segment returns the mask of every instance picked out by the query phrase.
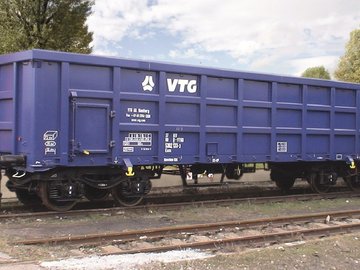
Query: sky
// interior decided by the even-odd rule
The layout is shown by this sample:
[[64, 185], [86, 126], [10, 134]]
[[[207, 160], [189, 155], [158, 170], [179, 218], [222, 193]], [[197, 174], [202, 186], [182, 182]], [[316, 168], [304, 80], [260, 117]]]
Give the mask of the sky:
[[94, 32], [93, 54], [135, 59], [176, 63], [263, 73], [298, 76], [307, 68], [322, 65], [332, 73], [336, 68], [339, 59], [344, 53], [346, 43], [352, 30], [360, 28], [360, 0], [199, 0], [95, 0], [93, 12], [88, 19], [89, 30]]

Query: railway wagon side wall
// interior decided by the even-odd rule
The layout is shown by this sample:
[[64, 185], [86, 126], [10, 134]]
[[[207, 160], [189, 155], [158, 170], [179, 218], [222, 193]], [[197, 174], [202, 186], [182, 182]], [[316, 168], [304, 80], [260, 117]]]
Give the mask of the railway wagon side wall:
[[14, 111], [14, 83], [15, 85], [14, 76], [14, 66], [12, 63], [0, 65], [0, 153], [9, 153], [13, 152], [13, 144], [14, 118], [15, 118]]
[[[132, 136], [141, 136], [141, 130], [153, 130], [149, 126], [153, 125], [162, 127], [158, 133], [156, 128], [150, 135], [156, 140], [159, 151], [154, 161], [174, 163], [195, 163], [263, 162], [270, 161], [274, 162], [334, 160], [342, 160], [349, 156], [356, 156], [359, 152], [359, 114], [357, 106], [359, 99], [358, 85], [354, 88], [330, 82], [297, 79], [289, 81], [281, 77], [266, 78], [262, 76], [238, 74], [235, 78], [224, 76], [185, 73], [181, 72], [155, 72], [123, 69], [121, 79], [124, 85], [122, 92], [120, 121], [124, 135], [120, 141], [124, 142], [129, 133], [136, 131]], [[142, 156], [141, 147], [122, 147], [121, 156]], [[150, 76], [155, 84], [153, 92], [142, 90], [142, 83]], [[147, 112], [143, 115], [129, 112], [134, 110]], [[135, 129], [126, 132], [130, 124], [135, 124]], [[188, 90], [188, 85], [192, 82], [194, 87]], [[130, 81], [133, 87], [126, 87]], [[155, 119], [151, 119], [150, 115], [155, 115]]]
[[25, 155], [33, 155], [34, 148], [32, 142], [35, 138], [33, 137], [35, 112], [33, 104], [34, 100], [34, 89], [35, 83], [34, 76], [33, 63], [29, 61], [24, 61], [20, 62], [6, 62], [0, 64], [0, 154], [12, 154], [21, 153]]
[[[14, 70], [19, 75], [20, 60], [2, 64], [0, 71], [0, 112], [12, 112], [11, 120], [0, 115], [0, 139], [7, 143], [0, 143], [0, 151], [9, 151], [14, 154], [26, 154], [28, 158], [28, 170], [44, 170], [56, 166], [102, 166], [123, 164], [124, 160], [134, 165], [250, 162], [272, 162], [339, 160], [359, 154], [359, 106], [360, 98], [359, 85], [336, 82], [230, 71], [156, 63], [35, 50], [27, 53], [32, 55], [22, 60], [30, 65], [21, 64], [26, 76], [15, 75], [17, 84], [12, 86], [8, 78]], [[18, 97], [15, 102], [17, 110], [8, 107], [12, 97], [6, 87], [12, 87]]]

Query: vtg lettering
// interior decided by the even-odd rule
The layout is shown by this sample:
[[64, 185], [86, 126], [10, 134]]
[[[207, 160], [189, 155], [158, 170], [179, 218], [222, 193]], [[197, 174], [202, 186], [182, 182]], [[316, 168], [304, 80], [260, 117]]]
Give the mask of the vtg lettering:
[[178, 79], [169, 79], [168, 77], [167, 82], [169, 92], [175, 92], [178, 85], [179, 87], [179, 92], [184, 94], [185, 90], [189, 93], [196, 93], [197, 89], [197, 84], [196, 80]]

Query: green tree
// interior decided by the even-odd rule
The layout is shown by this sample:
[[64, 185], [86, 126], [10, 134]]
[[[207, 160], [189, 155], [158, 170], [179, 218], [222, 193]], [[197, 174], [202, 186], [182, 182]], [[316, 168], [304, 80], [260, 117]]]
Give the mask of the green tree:
[[41, 49], [61, 50], [70, 52], [91, 53], [92, 49], [90, 45], [92, 41], [92, 32], [89, 32], [86, 23], [86, 19], [91, 13], [91, 8], [94, 2], [90, 0], [0, 0], [0, 53], [6, 53], [36, 48]]
[[350, 33], [350, 39], [346, 45], [345, 54], [341, 57], [337, 68], [334, 75], [336, 79], [344, 81], [360, 83], [360, 29], [356, 29]]
[[325, 69], [324, 66], [315, 66], [317, 67], [312, 67], [307, 69], [303, 72], [301, 76], [303, 77], [314, 78], [325, 79], [330, 80], [331, 78], [329, 73], [328, 70]]

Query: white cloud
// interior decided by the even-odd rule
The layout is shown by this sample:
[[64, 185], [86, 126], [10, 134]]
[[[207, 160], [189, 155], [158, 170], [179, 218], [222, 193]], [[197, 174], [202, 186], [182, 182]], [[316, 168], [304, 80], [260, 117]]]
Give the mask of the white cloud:
[[94, 31], [95, 43], [97, 39], [103, 38], [110, 41], [118, 41], [122, 39], [124, 35], [129, 34], [130, 27], [134, 27], [135, 31], [137, 26], [140, 26], [144, 23], [141, 18], [148, 8], [147, 5], [147, 1], [141, 0], [112, 1], [112, 0], [95, 0], [94, 13], [88, 18], [88, 24], [91, 31]]
[[320, 66], [324, 66], [331, 73], [334, 71], [339, 59], [338, 58], [337, 56], [321, 56], [319, 57], [314, 57], [299, 59], [297, 59], [290, 61], [290, 65], [294, 67], [295, 69], [295, 75], [300, 76], [302, 72], [304, 72], [307, 68], [311, 67]]
[[184, 48], [186, 49], [181, 50], [183, 49], [170, 50], [168, 56], [173, 59], [183, 58], [188, 59], [195, 59], [199, 61], [200, 64], [202, 60], [210, 60], [216, 62], [216, 59], [214, 59], [211, 57], [205, 54], [203, 54], [198, 50], [194, 48]]
[[350, 31], [359, 27], [360, 11], [360, 0], [291, 0], [225, 0], [221, 2], [217, 0], [198, 0], [194, 1], [182, 0], [162, 0], [154, 1], [150, 7], [147, 0], [124, 0], [120, 1], [102, 0], [96, 0], [94, 9], [94, 13], [89, 19], [90, 30], [94, 31], [94, 40], [95, 51], [99, 45], [99, 40], [119, 41], [126, 36], [144, 38], [148, 35], [153, 36], [158, 29], [182, 37], [181, 51], [190, 52], [194, 46], [203, 48], [203, 53], [212, 52], [224, 52], [236, 59], [241, 63], [247, 63], [249, 68], [261, 70], [273, 69], [274, 63], [287, 62], [296, 68], [300, 67], [301, 58], [305, 58], [304, 63], [314, 63], [305, 59], [322, 60], [339, 56], [342, 52]]

